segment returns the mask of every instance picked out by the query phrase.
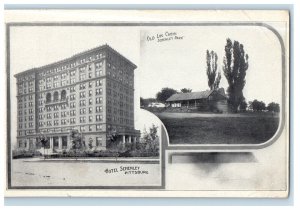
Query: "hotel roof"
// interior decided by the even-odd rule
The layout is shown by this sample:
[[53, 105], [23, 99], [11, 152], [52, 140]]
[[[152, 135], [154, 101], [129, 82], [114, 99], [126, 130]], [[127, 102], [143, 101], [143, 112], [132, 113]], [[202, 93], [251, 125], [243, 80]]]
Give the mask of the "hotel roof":
[[207, 98], [215, 91], [221, 95], [225, 97], [227, 97], [218, 91], [216, 90], [205, 90], [207, 91], [194, 92], [184, 93], [180, 93], [174, 94], [165, 101], [171, 102], [169, 101], [180, 101], [191, 100]]
[[124, 60], [135, 68], [137, 67], [136, 65], [129, 60], [114, 49], [110, 46], [107, 44], [105, 44], [82, 52], [75, 54], [72, 56], [59, 61], [55, 62], [42, 66], [34, 68], [29, 69], [21, 72], [14, 75], [16, 77], [23, 74], [40, 70], [56, 65], [59, 65], [73, 60], [76, 59], [81, 56], [98, 50], [107, 49], [119, 56], [123, 58]]

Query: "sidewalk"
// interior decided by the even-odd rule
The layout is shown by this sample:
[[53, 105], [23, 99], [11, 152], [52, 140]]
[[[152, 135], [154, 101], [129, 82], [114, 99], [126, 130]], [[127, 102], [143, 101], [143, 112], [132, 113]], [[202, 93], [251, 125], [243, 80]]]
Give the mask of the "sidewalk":
[[159, 163], [161, 159], [157, 158], [116, 158], [112, 157], [96, 158], [84, 158], [80, 157], [76, 159], [77, 158], [52, 158], [44, 159], [44, 157], [40, 157], [38, 158], [24, 159], [24, 162], [103, 162], [110, 163], [108, 162], [114, 163], [118, 162], [135, 163], [150, 163], [148, 164]]

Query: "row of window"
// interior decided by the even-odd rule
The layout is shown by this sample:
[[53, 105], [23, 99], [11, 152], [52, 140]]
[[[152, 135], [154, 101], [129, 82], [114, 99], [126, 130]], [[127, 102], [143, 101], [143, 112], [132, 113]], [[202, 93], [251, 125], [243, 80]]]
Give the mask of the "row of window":
[[20, 97], [18, 97], [18, 103], [20, 103], [24, 101], [25, 103], [27, 100], [28, 97], [28, 100], [33, 100], [33, 96], [34, 96], [32, 93], [31, 95]]
[[[20, 129], [24, 128], [25, 130], [27, 127], [27, 123], [21, 124], [23, 123], [19, 123], [18, 129], [19, 128]], [[35, 125], [31, 122], [28, 123], [28, 128], [33, 128], [33, 125]]]
[[18, 78], [17, 81], [20, 82], [30, 81], [35, 78], [34, 74], [30, 75], [29, 75], [21, 77]]
[[30, 88], [19, 88], [18, 90], [18, 94], [25, 94], [34, 92], [34, 88], [32, 87], [28, 87]]
[[[24, 110], [19, 110], [18, 113], [19, 116], [22, 116], [22, 114], [27, 115], [27, 109], [22, 109]], [[33, 109], [28, 109], [28, 113], [31, 114], [33, 114]]]
[[104, 56], [104, 54], [102, 53], [98, 53], [98, 54], [91, 56], [89, 56], [85, 58], [78, 60], [75, 62], [69, 63], [62, 66], [47, 70], [38, 74], [42, 77], [45, 76], [49, 74], [60, 72], [60, 71], [68, 69], [73, 68], [84, 63], [93, 61], [99, 59], [103, 58]]
[[125, 118], [120, 117], [122, 118], [120, 118], [116, 116], [107, 115], [107, 122], [116, 123], [125, 124], [129, 125], [129, 124], [133, 125], [134, 123], [135, 122], [131, 119]]
[[[27, 117], [25, 116], [23, 117], [18, 117], [18, 122], [23, 122], [23, 119], [25, 123], [27, 121]], [[33, 115], [29, 115], [31, 116], [28, 116], [28, 121], [33, 121], [34, 120], [34, 116]]]
[[[67, 120], [61, 120], [61, 124], [59, 124], [59, 120], [56, 120], [52, 121], [48, 121], [44, 123], [45, 122], [39, 122], [39, 127], [41, 127], [41, 128], [45, 126], [46, 125], [48, 127], [52, 126], [67, 125]], [[89, 129], [89, 131], [90, 131], [94, 130], [92, 128], [95, 126], [97, 132], [98, 131], [103, 130], [103, 125], [97, 124], [98, 125], [88, 125]], [[76, 124], [76, 120], [75, 118], [71, 118], [70, 120], [70, 124]], [[20, 124], [19, 127], [19, 129], [22, 129], [22, 124]], [[83, 130], [85, 131], [85, 126], [80, 126], [83, 128], [84, 128]], [[81, 123], [83, 123], [83, 119], [84, 120], [83, 118]], [[32, 127], [33, 127], [32, 123], [31, 126]], [[26, 129], [26, 124], [25, 127]], [[82, 132], [82, 129], [81, 130]]]
[[[67, 73], [63, 73], [61, 76], [62, 81], [59, 81], [59, 75], [55, 75], [54, 77], [50, 77], [46, 78], [46, 87], [45, 84], [45, 80], [40, 80], [39, 83], [39, 90], [43, 90], [52, 88], [52, 87], [56, 88], [60, 86], [64, 86], [68, 85], [68, 79], [66, 79]], [[79, 81], [83, 81], [84, 80], [93, 78], [93, 76], [92, 72], [88, 72], [88, 74], [84, 73], [86, 72], [82, 70], [82, 68], [85, 69], [85, 67], [80, 68]], [[75, 70], [70, 72], [70, 84], [74, 84], [76, 82], [76, 78], [75, 75], [76, 71]], [[95, 72], [95, 77], [99, 77], [103, 75], [103, 70], [101, 69], [97, 69], [96, 67]], [[91, 69], [90, 66], [89, 69]]]

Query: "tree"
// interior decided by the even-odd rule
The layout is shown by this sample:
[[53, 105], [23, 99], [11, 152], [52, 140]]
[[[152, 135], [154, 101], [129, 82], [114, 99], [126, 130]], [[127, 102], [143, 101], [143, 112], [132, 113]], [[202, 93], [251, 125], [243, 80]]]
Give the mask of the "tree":
[[157, 101], [164, 103], [165, 103], [168, 98], [172, 96], [172, 95], [177, 93], [178, 92], [174, 89], [166, 87], [167, 88], [162, 88], [162, 90], [156, 94], [156, 97]]
[[231, 108], [233, 112], [237, 112], [238, 108], [245, 99], [243, 95], [243, 89], [246, 83], [245, 79], [247, 70], [249, 65], [248, 64], [248, 56], [244, 50], [244, 46], [237, 41], [234, 41], [234, 44], [228, 37], [225, 47], [225, 54], [223, 62], [223, 71], [226, 78], [229, 86], [227, 92], [229, 97], [228, 101]]
[[116, 149], [119, 142], [118, 141], [118, 135], [119, 135], [117, 131], [118, 130], [113, 129], [109, 129], [111, 130], [108, 130], [106, 136], [108, 144], [108, 147], [112, 149]]
[[38, 141], [42, 144], [42, 146], [44, 149], [44, 160], [45, 158], [45, 149], [49, 142], [47, 138], [44, 134], [42, 134], [38, 137]]
[[207, 64], [206, 71], [208, 79], [208, 85], [210, 89], [210, 90], [214, 90], [219, 88], [219, 86], [221, 78], [221, 74], [222, 73], [218, 72], [218, 64], [217, 66], [218, 58], [217, 53], [216, 53], [213, 51], [209, 52], [209, 50], [207, 50], [206, 53], [206, 60]]
[[140, 107], [144, 107], [147, 106], [146, 102], [144, 98], [140, 97]]
[[263, 101], [259, 101], [255, 99], [254, 101], [248, 103], [252, 105], [251, 106], [254, 112], [255, 111], [262, 111], [266, 109], [266, 106], [264, 102]]
[[78, 130], [71, 130], [70, 134], [72, 145], [72, 151], [73, 149], [75, 153], [75, 157], [77, 157], [77, 151], [82, 149], [86, 146], [85, 145], [82, 139], [82, 135], [80, 134]]
[[248, 105], [246, 101], [242, 101], [240, 105], [240, 111], [246, 111]]
[[268, 104], [267, 109], [269, 112], [280, 112], [280, 107], [278, 103], [272, 102]]
[[182, 89], [181, 90], [182, 93], [187, 93], [192, 92], [192, 89], [186, 88], [184, 88]]
[[151, 153], [153, 155], [158, 156], [159, 154], [159, 137], [157, 133], [158, 131], [158, 127], [152, 124], [152, 127], [150, 127], [150, 131], [148, 133], [146, 130], [144, 131], [143, 140], [145, 143], [145, 148], [146, 152]]

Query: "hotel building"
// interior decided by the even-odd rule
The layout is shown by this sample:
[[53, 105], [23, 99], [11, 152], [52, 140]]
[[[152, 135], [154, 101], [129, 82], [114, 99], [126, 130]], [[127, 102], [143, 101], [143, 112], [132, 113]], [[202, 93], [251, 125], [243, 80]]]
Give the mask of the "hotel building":
[[69, 58], [44, 66], [24, 71], [15, 75], [17, 82], [17, 142], [18, 148], [28, 150], [41, 148], [40, 140], [42, 136], [48, 140], [46, 148], [53, 149], [58, 151], [67, 150], [72, 147], [72, 140], [70, 134], [72, 130], [77, 130], [80, 134], [86, 146], [90, 145], [99, 150], [107, 150], [113, 133], [117, 138], [117, 140], [123, 143], [131, 143], [139, 141], [140, 131], [134, 129], [134, 70], [137, 66], [108, 45], [104, 45], [87, 51], [79, 53]]

